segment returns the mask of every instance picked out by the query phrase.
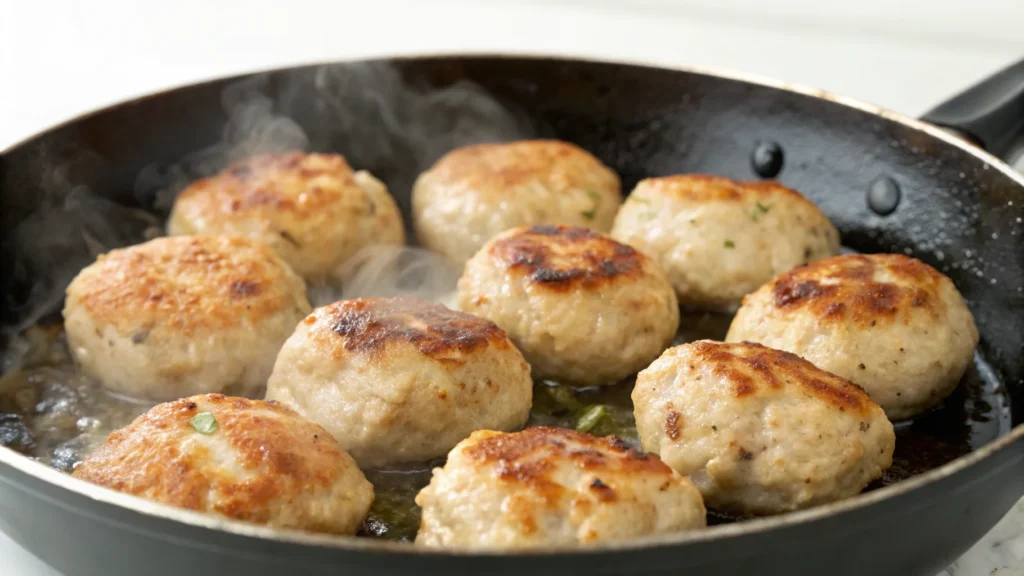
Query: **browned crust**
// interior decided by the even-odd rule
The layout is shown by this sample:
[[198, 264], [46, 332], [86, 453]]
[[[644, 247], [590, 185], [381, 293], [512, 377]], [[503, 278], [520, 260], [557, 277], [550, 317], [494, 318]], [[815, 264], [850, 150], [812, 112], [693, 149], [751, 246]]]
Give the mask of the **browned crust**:
[[864, 414], [880, 409], [862, 388], [840, 377], [820, 369], [808, 361], [794, 354], [770, 348], [752, 342], [726, 343], [703, 340], [687, 344], [695, 361], [709, 365], [713, 374], [729, 382], [734, 396], [740, 398], [751, 396], [763, 391], [793, 386], [800, 388], [808, 396], [815, 398], [840, 411]]
[[214, 176], [196, 181], [182, 191], [177, 200], [178, 205], [192, 205], [205, 211], [243, 218], [255, 213], [268, 214], [292, 213], [301, 216], [314, 214], [337, 202], [346, 189], [357, 187], [353, 171], [343, 156], [332, 154], [307, 154], [300, 151], [257, 155], [238, 161]]
[[[576, 145], [558, 140], [526, 140], [507, 143], [483, 143], [458, 148], [446, 154], [431, 168], [429, 174], [432, 179], [443, 182], [459, 182], [471, 188], [508, 189], [560, 170], [574, 170], [587, 175], [588, 179], [599, 175], [606, 185], [618, 192], [619, 178], [590, 153]], [[573, 186], [573, 182], [565, 181], [565, 187]]]
[[667, 409], [665, 427], [666, 434], [670, 439], [675, 440], [679, 438], [681, 430], [681, 414], [675, 410], [671, 402], [669, 402], [666, 407]]
[[733, 202], [748, 202], [752, 200], [765, 200], [775, 196], [782, 196], [805, 203], [816, 211], [817, 207], [803, 195], [773, 180], [757, 181], [740, 181], [709, 174], [681, 174], [642, 180], [636, 188], [645, 187], [671, 196], [677, 199], [698, 202], [718, 201]]
[[397, 297], [393, 298], [365, 298], [341, 301], [319, 309], [307, 319], [307, 323], [323, 322], [326, 329], [320, 330], [318, 336], [329, 340], [336, 357], [340, 358], [346, 352], [379, 354], [390, 344], [402, 342], [415, 346], [422, 355], [441, 360], [456, 360], [461, 356], [491, 345], [501, 350], [511, 347], [506, 333], [491, 321], [469, 314], [451, 310], [440, 304], [415, 297]]
[[182, 236], [160, 238], [124, 249], [114, 250], [102, 256], [78, 276], [68, 288], [68, 297], [82, 304], [98, 324], [113, 323], [121, 332], [167, 326], [188, 336], [200, 331], [251, 324], [286, 309], [300, 305], [296, 287], [287, 277], [291, 274], [269, 248], [254, 241], [235, 237]]
[[[913, 309], [937, 315], [942, 284], [949, 281], [942, 274], [919, 260], [896, 254], [857, 255], [837, 256], [795, 269], [775, 279], [769, 286], [775, 307], [785, 312], [806, 311], [824, 320], [836, 322], [852, 321], [858, 327], [873, 326], [879, 321], [907, 321], [906, 313]], [[875, 276], [886, 271], [893, 275], [897, 282], [881, 281]]]
[[[466, 457], [478, 464], [492, 466], [499, 480], [527, 485], [549, 505], [554, 505], [566, 490], [556, 479], [556, 468], [567, 463], [577, 468], [594, 473], [597, 482], [592, 480], [587, 489], [600, 501], [609, 502], [617, 498], [614, 486], [604, 483], [616, 475], [657, 474], [672, 477], [671, 469], [656, 457], [628, 447], [615, 437], [599, 438], [565, 429], [539, 426], [512, 433], [475, 432], [463, 452]], [[601, 480], [601, 473], [607, 473], [606, 480]]]
[[579, 288], [596, 290], [625, 278], [635, 278], [641, 276], [646, 257], [628, 245], [622, 244], [602, 234], [586, 228], [563, 226], [535, 226], [527, 228], [521, 228], [495, 238], [487, 249], [490, 257], [507, 269], [526, 276], [531, 283], [556, 291], [566, 291]]
[[[125, 427], [112, 433], [104, 445], [80, 463], [73, 472], [74, 476], [109, 488], [176, 506], [203, 511], [212, 511], [234, 519], [263, 523], [270, 521], [271, 504], [331, 486], [339, 476], [339, 467], [348, 465], [336, 441], [321, 427], [300, 417], [290, 409], [272, 401], [251, 400], [208, 393], [158, 405]], [[199, 412], [213, 412], [219, 427], [212, 433], [231, 446], [238, 460], [233, 464], [213, 460], [205, 446], [185, 442], [189, 436], [201, 434], [188, 423]], [[326, 531], [328, 526], [304, 525], [307, 530]], [[245, 471], [245, 477], [235, 476], [228, 471], [237, 467]]]

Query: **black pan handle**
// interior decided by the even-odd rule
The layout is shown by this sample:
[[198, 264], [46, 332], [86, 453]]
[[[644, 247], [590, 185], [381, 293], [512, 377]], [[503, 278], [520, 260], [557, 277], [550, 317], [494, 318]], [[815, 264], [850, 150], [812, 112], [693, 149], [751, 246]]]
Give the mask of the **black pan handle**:
[[1024, 145], [1024, 58], [940, 104], [924, 115], [921, 120], [952, 130], [991, 153], [1008, 161], [1013, 159], [1008, 157]]

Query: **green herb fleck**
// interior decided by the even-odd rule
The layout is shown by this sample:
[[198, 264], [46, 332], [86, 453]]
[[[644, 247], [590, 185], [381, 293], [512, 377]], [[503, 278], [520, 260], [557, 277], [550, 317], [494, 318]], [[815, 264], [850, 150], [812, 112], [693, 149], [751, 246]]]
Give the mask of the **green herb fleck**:
[[561, 386], [550, 386], [546, 388], [548, 393], [557, 404], [570, 410], [577, 410], [583, 407], [582, 406], [571, 389]]
[[587, 191], [588, 196], [592, 199], [594, 203], [591, 209], [583, 212], [581, 214], [583, 217], [589, 220], [593, 220], [596, 216], [596, 213], [600, 205], [601, 197], [599, 193], [589, 188]]
[[629, 196], [628, 200], [631, 202], [646, 204], [650, 205], [650, 203], [647, 199], [633, 196]]
[[214, 415], [210, 412], [200, 412], [189, 420], [189, 424], [197, 431], [205, 435], [211, 434], [219, 428], [217, 421]]
[[757, 222], [762, 214], [767, 214], [771, 207], [767, 205], [757, 202], [754, 210], [751, 215], [753, 221]]
[[608, 409], [603, 405], [595, 405], [586, 410], [579, 418], [575, 427], [576, 431], [585, 433], [591, 430], [600, 423], [600, 421], [608, 415]]
[[690, 224], [694, 224], [696, 223], [696, 219], [694, 218], [690, 218], [689, 221]]
[[724, 243], [725, 248], [731, 249], [735, 247], [735, 245], [733, 241], [727, 239]]

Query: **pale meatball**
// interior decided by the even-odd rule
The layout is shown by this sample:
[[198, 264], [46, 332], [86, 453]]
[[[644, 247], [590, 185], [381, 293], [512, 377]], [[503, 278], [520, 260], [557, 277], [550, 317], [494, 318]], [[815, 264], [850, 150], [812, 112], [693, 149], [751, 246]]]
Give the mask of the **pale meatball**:
[[617, 215], [611, 236], [649, 255], [661, 265], [675, 289], [681, 305], [688, 308], [733, 310], [743, 297], [774, 277], [796, 266], [839, 254], [839, 232], [815, 205], [798, 193], [775, 182], [739, 182], [709, 175], [692, 174], [642, 180], [635, 188]]
[[540, 226], [510, 230], [489, 241], [467, 264], [458, 284], [458, 306], [463, 310], [491, 320], [504, 329], [529, 362], [535, 378], [556, 380], [571, 385], [613, 384], [647, 366], [671, 343], [679, 324], [679, 311], [673, 289], [656, 263], [639, 252], [604, 235], [582, 228]]
[[336, 281], [340, 267], [361, 249], [373, 245], [402, 245], [406, 238], [399, 209], [384, 184], [365, 171], [354, 172], [342, 156], [331, 154], [309, 154], [293, 152], [255, 156], [234, 164], [213, 177], [197, 181], [181, 192], [176, 200], [168, 224], [168, 232], [173, 235], [204, 234], [226, 234], [250, 237], [271, 246], [303, 277], [320, 282]]
[[695, 483], [709, 508], [736, 514], [764, 515], [801, 509], [856, 495], [891, 465], [895, 441], [894, 429], [881, 410], [862, 389], [792, 354], [749, 343], [735, 344], [700, 341], [671, 348], [639, 375], [632, 396], [637, 427], [643, 447]]
[[441, 456], [475, 430], [485, 428], [512, 430], [525, 424], [533, 400], [529, 366], [501, 329], [488, 321], [415, 297], [349, 299], [317, 309], [303, 322], [282, 349], [268, 383], [267, 398], [279, 400], [326, 428], [363, 468], [404, 462], [421, 461]]
[[269, 526], [338, 534], [354, 534], [374, 499], [374, 490], [355, 463], [323, 428], [306, 420], [279, 403], [210, 394], [190, 397], [156, 406], [124, 428], [113, 432], [101, 447], [78, 464], [73, 473], [75, 477], [119, 491], [170, 505]]
[[255, 241], [237, 237], [185, 236], [161, 238], [99, 256], [96, 262], [82, 270], [67, 288], [64, 315], [66, 332], [71, 353], [84, 374], [100, 381], [106, 389], [139, 399], [167, 400], [204, 392], [228, 392], [240, 395], [260, 394], [270, 373], [276, 353], [310, 309], [303, 282], [271, 249]]
[[444, 467], [434, 469], [431, 483], [416, 496], [416, 503], [423, 508], [417, 546], [489, 549], [516, 549], [614, 542], [646, 535], [697, 529], [706, 526], [706, 512], [700, 495], [691, 482], [653, 456], [628, 448], [615, 436], [601, 439], [560, 428], [534, 427], [514, 434], [483, 430], [475, 432], [451, 452]]
[[587, 227], [604, 232], [609, 231], [621, 201], [621, 187], [619, 177], [596, 158], [576, 145], [554, 140], [534, 140], [500, 144], [480, 144], [457, 149], [447, 154], [417, 179], [412, 192], [412, 210], [417, 236], [421, 244], [461, 265], [477, 252], [484, 243], [497, 234], [514, 227], [547, 224], [560, 224]]
[[893, 420], [909, 418], [937, 405], [954, 390], [971, 362], [979, 337], [972, 315], [952, 281], [923, 262], [900, 254], [842, 255], [783, 274], [746, 298], [730, 327], [726, 341], [752, 341], [800, 355], [821, 368], [848, 379], [863, 387]]

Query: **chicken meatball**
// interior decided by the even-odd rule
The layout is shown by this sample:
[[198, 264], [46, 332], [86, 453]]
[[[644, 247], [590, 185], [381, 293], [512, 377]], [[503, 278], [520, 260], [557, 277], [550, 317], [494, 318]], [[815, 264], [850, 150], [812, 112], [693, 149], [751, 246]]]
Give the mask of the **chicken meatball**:
[[649, 255], [663, 267], [683, 307], [733, 311], [743, 297], [774, 277], [796, 266], [839, 254], [839, 234], [827, 217], [802, 195], [775, 182], [739, 182], [714, 176], [691, 174], [643, 180], [635, 188], [617, 215], [611, 236]]
[[336, 279], [340, 267], [362, 248], [373, 245], [402, 245], [406, 238], [399, 209], [384, 184], [365, 171], [354, 172], [342, 156], [331, 154], [309, 154], [293, 152], [255, 156], [234, 164], [215, 176], [194, 182], [177, 197], [168, 224], [168, 232], [173, 235], [204, 234], [229, 234], [254, 238], [272, 247], [301, 275], [307, 279], [326, 282]]
[[632, 396], [638, 433], [644, 449], [659, 455], [665, 463], [694, 482], [709, 508], [741, 515], [762, 515], [797, 510], [855, 495], [891, 465], [895, 441], [894, 429], [879, 406], [858, 386], [822, 370], [795, 355], [755, 344], [700, 341], [671, 348], [639, 375]]
[[431, 483], [416, 496], [416, 503], [422, 507], [422, 521], [415, 544], [424, 546], [504, 549], [599, 543], [661, 533], [694, 529], [706, 526], [706, 513], [700, 494], [689, 480], [676, 473], [655, 457], [628, 448], [616, 437], [599, 438], [559, 428], [535, 427], [514, 434], [484, 430], [475, 432], [451, 451], [444, 467], [434, 469]]
[[604, 232], [609, 231], [621, 201], [621, 188], [618, 176], [588, 152], [570, 143], [552, 140], [536, 140], [499, 144], [480, 144], [457, 149], [447, 154], [417, 179], [412, 192], [412, 208], [416, 233], [422, 245], [462, 265], [488, 240], [497, 234], [513, 227], [548, 224], [560, 224], [587, 227]]
[[190, 397], [158, 405], [123, 428], [112, 433], [104, 444], [76, 466], [73, 476], [112, 489], [175, 506], [268, 526], [338, 534], [354, 534], [374, 499], [374, 489], [356, 465], [325, 430], [278, 403], [209, 394]]
[[325, 427], [363, 468], [404, 462], [421, 461], [441, 456], [475, 430], [485, 428], [508, 430], [519, 428], [526, 422], [533, 398], [529, 366], [501, 329], [491, 322], [415, 297], [348, 299], [317, 309], [304, 320], [281, 350], [268, 383], [267, 397], [290, 405], [300, 413]]
[[780, 276], [746, 298], [731, 325], [726, 341], [752, 341], [800, 355], [819, 367], [857, 383], [895, 420], [912, 417], [938, 404], [953, 391], [970, 364], [979, 336], [972, 314], [951, 280], [921, 261], [901, 255], [879, 254], [875, 255], [845, 255], [825, 260]]
[[646, 366], [671, 343], [679, 324], [679, 310], [673, 289], [656, 263], [634, 249], [588, 229], [559, 226], [538, 226], [510, 230], [492, 239], [467, 264], [458, 284], [459, 309], [490, 319], [505, 330], [530, 363], [535, 378], [552, 379], [571, 385], [613, 384]]
[[160, 238], [124, 249], [113, 250], [80, 272], [67, 288], [64, 316], [69, 349], [84, 374], [100, 381], [109, 390], [140, 399], [167, 400], [204, 392], [229, 392], [241, 395], [259, 394], [269, 377], [277, 351], [310, 309], [303, 282], [271, 249], [254, 241], [238, 237], [184, 236]]

